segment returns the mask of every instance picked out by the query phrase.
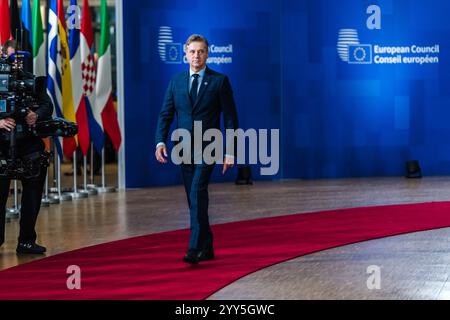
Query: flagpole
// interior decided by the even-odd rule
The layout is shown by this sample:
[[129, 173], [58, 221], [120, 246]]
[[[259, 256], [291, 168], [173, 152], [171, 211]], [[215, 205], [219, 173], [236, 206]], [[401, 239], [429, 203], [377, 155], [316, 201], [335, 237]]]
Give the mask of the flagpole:
[[54, 187], [50, 188], [50, 193], [58, 193], [57, 182], [57, 155], [58, 157], [57, 153], [56, 146], [54, 142], [54, 139], [52, 139], [53, 153], [54, 154], [53, 161], [53, 186]]
[[17, 180], [14, 180], [14, 193], [13, 197], [14, 199], [14, 203], [12, 207], [7, 209], [7, 213], [6, 217], [8, 218], [12, 218], [14, 219], [19, 217], [20, 213], [20, 208], [18, 204], [18, 195]]
[[77, 161], [76, 148], [73, 153], [73, 192], [69, 194], [71, 195], [73, 199], [77, 199], [86, 198], [88, 197], [88, 194], [84, 192], [78, 191], [77, 184]]
[[91, 143], [91, 149], [90, 166], [90, 181], [92, 186], [96, 187], [96, 185], [94, 183], [94, 150], [93, 143]]
[[[89, 186], [87, 183], [87, 157], [85, 154], [83, 157], [83, 181], [84, 179], [83, 188], [85, 188], [80, 191], [88, 194], [89, 195], [96, 195], [98, 194], [97, 190], [93, 188], [89, 188]], [[91, 170], [92, 172], [92, 168], [91, 166]]]
[[[49, 196], [49, 171], [47, 168], [46, 173], [45, 188], [44, 193], [44, 197], [42, 198], [42, 202], [43, 206], [48, 206], [52, 204], [59, 204], [60, 202], [59, 196]], [[54, 169], [54, 173], [55, 171], [56, 163], [56, 159], [54, 159], [54, 165], [53, 163]], [[57, 193], [58, 189], [56, 188], [55, 188]], [[56, 182], [55, 178], [54, 179]]]
[[58, 179], [59, 179], [58, 170], [58, 158], [59, 158], [57, 149], [56, 144], [54, 139], [58, 139], [54, 136], [52, 140], [53, 148], [53, 152], [54, 156], [53, 163], [53, 177], [54, 187], [51, 188], [50, 192], [53, 193], [50, 197], [51, 204], [59, 204], [60, 202], [60, 191]]
[[84, 190], [88, 191], [87, 190], [87, 160], [86, 155], [83, 155], [83, 184]]
[[[47, 184], [47, 189], [49, 189], [51, 194], [52, 193], [56, 193], [56, 195], [52, 195], [48, 196], [50, 204], [59, 204], [60, 202], [58, 191], [57, 171], [57, 158], [58, 156], [56, 151], [55, 150], [56, 146], [53, 140], [54, 157], [53, 162], [53, 179], [54, 187], [50, 188], [48, 188], [48, 181]], [[49, 170], [47, 170], [47, 180], [49, 175]]]
[[97, 189], [98, 187], [94, 182], [94, 149], [93, 142], [91, 142], [90, 147], [90, 184], [87, 184], [88, 191], [89, 190], [94, 190], [91, 192], [96, 192], [92, 194], [96, 194], [98, 193]]
[[48, 196], [48, 170], [47, 170], [45, 182], [44, 196], [41, 201], [41, 205], [44, 207], [46, 207], [50, 206], [50, 198]]
[[97, 189], [99, 193], [111, 193], [116, 192], [116, 188], [112, 187], [106, 187], [105, 168], [105, 148], [103, 148], [102, 151], [102, 187], [98, 188]]
[[106, 187], [105, 182], [105, 158], [104, 147], [102, 150], [102, 188], [105, 188]]
[[49, 204], [59, 204], [60, 202], [59, 197], [54, 195], [49, 195], [49, 193], [56, 193], [58, 192], [57, 183], [57, 177], [56, 173], [57, 161], [56, 156], [57, 158], [56, 146], [53, 139], [48, 138], [50, 142], [53, 149], [53, 178], [52, 176], [53, 183], [53, 187], [49, 186], [49, 176], [50, 166], [46, 171], [45, 193], [45, 198], [44, 196], [43, 201], [48, 199]]
[[61, 190], [61, 160], [59, 156], [57, 158], [58, 169], [57, 172], [58, 190], [58, 197], [60, 201], [72, 201], [72, 196], [68, 193], [62, 193]]

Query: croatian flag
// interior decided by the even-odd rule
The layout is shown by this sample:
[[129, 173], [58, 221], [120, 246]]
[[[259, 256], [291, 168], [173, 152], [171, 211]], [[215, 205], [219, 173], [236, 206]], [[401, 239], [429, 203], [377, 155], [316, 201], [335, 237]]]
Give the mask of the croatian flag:
[[[88, 0], [83, 0], [82, 16], [81, 21], [81, 32], [80, 43], [82, 78], [84, 99], [84, 106], [85, 110], [80, 109], [80, 115], [76, 115], [86, 119], [88, 124], [88, 131], [89, 137], [92, 141], [96, 150], [100, 152], [103, 148], [104, 140], [104, 136], [103, 129], [100, 122], [97, 122], [93, 114], [93, 109], [95, 105], [96, 68], [93, 53], [94, 38], [92, 30], [90, 10]], [[82, 143], [80, 138], [81, 149], [86, 148]]]
[[[90, 143], [88, 122], [87, 118], [85, 102], [83, 91], [82, 74], [80, 39], [80, 24], [76, 22], [82, 18], [79, 16], [79, 12], [75, 9], [71, 14], [73, 21], [70, 21], [71, 25], [69, 37], [70, 60], [72, 80], [72, 91], [73, 95], [76, 119], [78, 126], [78, 139], [83, 155], [87, 155]], [[71, 8], [77, 8], [77, 0], [71, 0]]]

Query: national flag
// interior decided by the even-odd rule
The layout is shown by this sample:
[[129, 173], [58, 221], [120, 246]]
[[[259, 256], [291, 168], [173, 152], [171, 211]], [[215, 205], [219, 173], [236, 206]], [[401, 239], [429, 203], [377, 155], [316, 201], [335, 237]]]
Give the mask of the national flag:
[[[58, 0], [57, 6], [58, 28], [58, 32], [60, 43], [59, 59], [61, 59], [61, 73], [62, 95], [62, 109], [64, 118], [72, 122], [76, 122], [72, 89], [72, 83], [70, 61], [70, 56], [69, 45], [66, 30], [66, 24], [63, 4], [63, 0]], [[72, 157], [77, 145], [76, 137], [63, 138], [63, 149], [64, 155], [68, 158]]]
[[[70, 60], [72, 76], [72, 85], [74, 101], [76, 121], [78, 125], [78, 141], [84, 155], [87, 155], [90, 143], [88, 122], [83, 90], [81, 57], [80, 38], [80, 26], [74, 23], [69, 33]], [[78, 11], [75, 11], [75, 21], [80, 21], [81, 17], [79, 15]], [[77, 0], [71, 0], [71, 6], [77, 6]]]
[[96, 84], [96, 62], [93, 53], [94, 39], [92, 30], [90, 10], [88, 0], [83, 0], [83, 4], [81, 26], [81, 52], [82, 66], [83, 90], [85, 97], [85, 103], [89, 126], [90, 139], [91, 139], [95, 148], [99, 153], [103, 149], [104, 143], [104, 135], [101, 117], [94, 117], [93, 111], [95, 107], [96, 94], [95, 90]]
[[22, 50], [30, 52], [32, 51], [32, 18], [31, 11], [30, 0], [22, 0], [21, 17], [21, 24], [23, 39], [21, 40], [22, 42]]
[[99, 50], [98, 52], [99, 56], [97, 71], [96, 94], [96, 102], [94, 110], [94, 116], [97, 122], [101, 119], [104, 131], [107, 133], [111, 140], [116, 151], [119, 149], [121, 142], [121, 134], [116, 112], [113, 103], [112, 97], [111, 48], [109, 38], [109, 21], [106, 0], [101, 0], [101, 32]]
[[0, 45], [3, 46], [6, 41], [12, 38], [11, 34], [10, 23], [10, 14], [9, 9], [8, 0], [0, 0], [0, 18], [1, 16], [0, 23]]
[[22, 30], [21, 23], [19, 14], [19, 10], [17, 0], [11, 0], [10, 3], [9, 9], [10, 29], [11, 33], [11, 37], [16, 40], [18, 44], [21, 44], [21, 28]]
[[40, 9], [40, 0], [33, 0], [32, 25], [32, 38], [33, 60], [33, 72], [36, 77], [45, 76], [46, 74], [45, 68], [46, 68], [45, 48], [43, 31], [41, 14]]
[[80, 47], [82, 67], [82, 78], [84, 99], [83, 97], [84, 105], [82, 103], [77, 111], [77, 120], [79, 123], [79, 132], [86, 131], [87, 126], [87, 139], [83, 141], [80, 134], [79, 141], [83, 154], [87, 153], [90, 140], [92, 140], [96, 149], [101, 151], [103, 149], [104, 139], [104, 134], [100, 123], [95, 120], [92, 109], [95, 105], [96, 67], [93, 54], [94, 39], [92, 30], [90, 9], [88, 0], [83, 0], [81, 24]]
[[[22, 0], [21, 17], [21, 50], [23, 50], [32, 53], [32, 18], [31, 11], [30, 0]], [[25, 70], [30, 72], [34, 72], [33, 71], [32, 59], [27, 59], [25, 66]]]
[[[62, 94], [61, 71], [61, 63], [58, 52], [60, 49], [60, 42], [58, 32], [57, 2], [58, 0], [51, 0], [49, 9], [48, 22], [48, 65], [47, 88], [47, 92], [51, 99], [54, 107], [54, 115], [61, 118], [63, 117], [62, 110]], [[63, 158], [63, 154], [60, 141], [58, 137], [54, 137], [55, 145], [59, 156], [62, 161]]]

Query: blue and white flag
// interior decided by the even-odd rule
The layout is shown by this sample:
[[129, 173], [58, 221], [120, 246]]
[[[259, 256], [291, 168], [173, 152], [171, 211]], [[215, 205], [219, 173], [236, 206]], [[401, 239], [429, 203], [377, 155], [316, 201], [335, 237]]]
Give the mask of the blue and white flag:
[[[48, 65], [47, 88], [47, 92], [51, 99], [54, 107], [54, 115], [63, 119], [62, 106], [62, 92], [61, 69], [61, 62], [59, 58], [58, 51], [60, 51], [60, 41], [58, 31], [57, 0], [51, 0], [49, 9], [48, 24]], [[54, 140], [57, 148], [57, 151], [61, 159], [63, 159], [63, 154], [60, 140], [56, 136]]]

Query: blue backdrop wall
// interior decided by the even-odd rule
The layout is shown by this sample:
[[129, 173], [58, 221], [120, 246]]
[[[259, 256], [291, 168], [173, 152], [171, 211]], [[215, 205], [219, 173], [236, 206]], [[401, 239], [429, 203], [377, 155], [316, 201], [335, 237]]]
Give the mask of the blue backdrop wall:
[[[158, 114], [166, 87], [172, 75], [187, 69], [180, 46], [191, 33], [203, 33], [215, 47], [209, 67], [229, 75], [234, 91], [241, 129], [279, 128], [281, 133], [280, 172], [275, 176], [259, 176], [259, 165], [253, 166], [254, 179], [305, 178], [336, 178], [341, 177], [403, 175], [405, 160], [419, 159], [426, 175], [450, 174], [450, 69], [448, 56], [450, 22], [446, 17], [450, 2], [443, 0], [392, 0], [374, 1], [352, 0], [284, 0], [280, 2], [255, 0], [230, 0], [226, 2], [199, 0], [191, 2], [128, 0], [124, 2], [125, 94], [126, 185], [131, 188], [182, 183], [179, 169], [172, 164], [160, 166], [154, 158], [154, 133]], [[222, 176], [218, 167], [213, 176], [214, 181], [234, 180], [236, 172]], [[372, 20], [373, 11], [366, 12], [370, 5], [378, 5], [382, 12]], [[369, 29], [378, 22], [382, 29]], [[422, 48], [430, 52], [417, 52], [416, 47]], [[391, 54], [392, 50], [404, 51]]]

